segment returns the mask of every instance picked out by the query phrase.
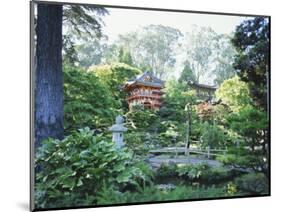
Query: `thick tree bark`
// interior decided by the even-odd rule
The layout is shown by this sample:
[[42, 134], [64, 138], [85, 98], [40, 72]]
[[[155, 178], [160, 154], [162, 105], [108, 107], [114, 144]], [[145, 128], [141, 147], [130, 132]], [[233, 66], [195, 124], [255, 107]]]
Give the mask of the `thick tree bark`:
[[62, 5], [51, 5], [41, 3], [43, 4], [38, 4], [38, 14], [36, 32], [37, 37], [36, 52], [36, 56], [35, 89], [35, 145], [36, 147], [40, 146], [42, 140], [49, 137], [61, 139], [63, 138], [63, 90], [62, 67]]

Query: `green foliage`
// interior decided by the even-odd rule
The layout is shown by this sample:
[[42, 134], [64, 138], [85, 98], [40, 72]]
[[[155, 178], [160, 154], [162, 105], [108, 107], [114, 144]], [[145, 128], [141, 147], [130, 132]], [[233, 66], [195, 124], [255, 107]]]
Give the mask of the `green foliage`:
[[233, 177], [233, 173], [226, 168], [224, 167], [212, 167], [207, 164], [203, 163], [199, 164], [196, 164], [178, 165], [176, 172], [177, 173], [179, 177], [186, 179], [184, 180], [199, 181], [207, 183], [212, 183], [221, 182], [230, 178]]
[[125, 48], [121, 47], [119, 51], [118, 59], [120, 63], [124, 63], [128, 65], [133, 66], [133, 60], [131, 55], [129, 51], [127, 49], [127, 51], [123, 49]]
[[160, 178], [169, 178], [177, 176], [176, 169], [177, 171], [177, 165], [175, 164], [161, 164], [161, 165], [157, 171], [157, 177]]
[[205, 182], [212, 183], [221, 182], [232, 178], [235, 174], [234, 172], [224, 167], [213, 167], [204, 171], [201, 177], [201, 179]]
[[152, 110], [136, 105], [129, 111], [125, 114], [126, 120], [126, 125], [129, 129], [125, 135], [126, 143], [127, 147], [132, 150], [136, 153], [143, 156], [147, 154], [148, 150], [159, 144], [158, 139], [159, 122], [159, 118], [156, 112]]
[[[164, 146], [168, 146], [183, 145], [186, 138], [187, 126], [187, 119], [189, 122], [190, 130], [194, 121], [195, 122], [196, 116], [195, 111], [193, 106], [195, 103], [197, 98], [196, 97], [194, 91], [190, 90], [186, 84], [177, 82], [174, 78], [166, 82], [165, 87], [165, 93], [163, 97], [163, 105], [160, 109], [158, 115], [160, 116], [159, 135], [159, 141], [160, 145]], [[190, 133], [193, 133], [192, 129]]]
[[239, 77], [237, 76], [236, 76], [232, 78], [224, 81], [216, 92], [216, 97], [221, 100], [224, 104], [228, 105], [232, 111], [237, 112], [238, 112], [246, 106], [250, 104], [251, 102], [248, 85], [245, 82], [241, 81]]
[[269, 194], [269, 184], [268, 179], [264, 174], [260, 173], [249, 173], [251, 174], [246, 174], [242, 176], [235, 179], [235, 184], [236, 184], [238, 188], [247, 193], [250, 194], [254, 195]]
[[64, 34], [63, 41], [63, 63], [66, 65], [80, 67], [86, 69], [93, 65], [97, 65], [97, 64], [101, 63], [102, 58], [107, 47], [105, 35], [99, 38], [94, 36], [89, 36], [89, 34], [84, 32], [77, 33], [75, 30], [68, 29]]
[[122, 63], [112, 63], [114, 64], [107, 65], [103, 65], [95, 66], [91, 67], [88, 71], [90, 72], [94, 72], [98, 77], [112, 89], [115, 91], [120, 90], [120, 86], [121, 86], [127, 81], [131, 78], [141, 73], [141, 70], [138, 69], [129, 65]]
[[72, 41], [68, 35], [63, 35], [63, 64], [66, 65], [75, 66], [75, 62], [79, 61], [78, 60], [78, 57], [74, 42]]
[[196, 96], [195, 92], [185, 87], [187, 86], [183, 83], [180, 83], [176, 80], [172, 78], [165, 83], [165, 90], [164, 88], [165, 94], [165, 99], [171, 103], [180, 105], [182, 109], [184, 109], [186, 104], [188, 103], [193, 104], [196, 102]]
[[[163, 99], [163, 105], [159, 111], [155, 111], [136, 106], [129, 111], [122, 88], [125, 82], [142, 72], [138, 67], [151, 72], [161, 78], [168, 77], [176, 62], [176, 50], [180, 47], [179, 40], [182, 35], [179, 30], [161, 25], [151, 25], [143, 28], [139, 31], [120, 36], [120, 40], [108, 47], [101, 30], [103, 23], [100, 17], [108, 13], [103, 7], [65, 5], [64, 10], [64, 19], [67, 31], [64, 36], [64, 124], [66, 137], [62, 140], [47, 139], [36, 153], [36, 207], [43, 208], [81, 206], [100, 204], [128, 203], [172, 200], [222, 197], [236, 194], [238, 189], [251, 194], [268, 194], [268, 118], [263, 110], [252, 106], [251, 96], [261, 108], [265, 109], [266, 85], [266, 78], [268, 71], [269, 47], [268, 20], [264, 18], [249, 19], [238, 26], [232, 41], [238, 51], [233, 69], [232, 65], [234, 50], [229, 42], [229, 38], [222, 35], [217, 35], [211, 28], [196, 28], [187, 36], [189, 40], [186, 50], [187, 58], [179, 80], [171, 79], [166, 81]], [[149, 150], [156, 147], [182, 146], [187, 136], [189, 130], [189, 140], [202, 140], [201, 147], [222, 148], [228, 147], [228, 154], [218, 158], [223, 164], [249, 172], [264, 172], [247, 174], [227, 184], [226, 188], [206, 187], [189, 187], [181, 185], [172, 190], [158, 190], [154, 177], [163, 179], [172, 178], [189, 183], [217, 184], [233, 178], [235, 173], [224, 167], [212, 167], [206, 164], [189, 165], [178, 165], [174, 164], [162, 165], [155, 173], [145, 161]], [[195, 81], [209, 81], [209, 71], [215, 66], [215, 83], [221, 84], [216, 93], [217, 98], [221, 100], [221, 104], [203, 108], [208, 112], [207, 117], [208, 122], [202, 123], [203, 119], [194, 111], [198, 98], [186, 83], [190, 80]], [[124, 134], [126, 147], [118, 150], [109, 138], [108, 127], [113, 124], [114, 116], [125, 113], [126, 120], [125, 124], [129, 130]], [[230, 79], [234, 74], [234, 68], [238, 69], [238, 75]], [[111, 64], [99, 65], [103, 59]], [[88, 68], [87, 70], [78, 67]]]
[[257, 171], [261, 171], [267, 174], [268, 170], [268, 162], [269, 158], [268, 153], [268, 144], [269, 140], [268, 135], [268, 120], [266, 112], [261, 111], [252, 106], [248, 106], [241, 110], [239, 114], [231, 114], [228, 118], [228, 124], [230, 128], [239, 135], [241, 140], [240, 144], [241, 146], [240, 151], [232, 152], [238, 157], [240, 156], [242, 161], [243, 161], [242, 165], [245, 167], [249, 167]]
[[204, 148], [208, 147], [208, 146], [213, 149], [220, 148], [225, 148], [227, 144], [227, 137], [224, 132], [220, 127], [215, 124], [209, 124], [208, 122], [204, 122], [202, 125], [201, 132], [202, 134], [201, 139], [202, 143], [199, 144]]
[[139, 185], [146, 184], [148, 183], [149, 185], [153, 184], [153, 181], [155, 177], [155, 171], [152, 170], [151, 166], [147, 163], [143, 161], [137, 161], [134, 163], [134, 167], [135, 167], [141, 171], [141, 182], [139, 182]]
[[226, 180], [230, 179], [236, 174], [232, 171], [231, 171], [224, 167], [212, 167], [205, 163], [201, 163], [199, 164], [177, 164], [179, 165], [174, 164], [168, 165], [162, 164], [158, 170], [157, 171], [157, 175], [155, 175], [159, 178], [167, 179], [172, 178], [177, 178], [177, 177], [186, 181], [187, 182], [201, 182], [213, 184], [213, 183], [222, 182]]
[[[266, 131], [268, 126], [268, 122], [267, 115], [265, 112], [259, 110], [252, 106], [248, 106], [242, 109], [239, 114], [231, 114], [228, 118], [228, 122], [230, 126], [231, 130], [232, 129], [242, 136], [253, 140], [261, 140], [265, 135], [266, 134], [259, 132], [262, 131]], [[242, 125], [240, 124], [243, 123]]]
[[221, 125], [225, 126], [226, 124], [226, 120], [228, 116], [231, 112], [231, 110], [229, 106], [223, 103], [218, 103], [220, 104], [217, 104], [213, 106], [214, 114], [213, 120], [218, 124]]
[[207, 164], [201, 163], [203, 164], [195, 165], [190, 164], [186, 165], [182, 165], [178, 167], [176, 171], [178, 175], [178, 176], [183, 177], [187, 179], [188, 179], [192, 180], [201, 178], [201, 177], [203, 173], [206, 169], [209, 169], [209, 166]]
[[232, 182], [231, 182], [227, 184], [227, 193], [231, 195], [235, 195], [233, 194], [237, 193], [237, 186]]
[[184, 50], [186, 53], [186, 60], [190, 61], [190, 66], [196, 78], [196, 82], [201, 83], [201, 81], [208, 81], [208, 75], [210, 74], [209, 70], [211, 70], [211, 64], [213, 64], [213, 57], [214, 45], [216, 42], [217, 36], [218, 36], [214, 30], [209, 27], [199, 27], [195, 25], [194, 25], [190, 33], [187, 33], [186, 38], [185, 48]]
[[121, 102], [124, 109], [127, 110], [127, 104], [125, 100], [125, 92], [123, 92], [122, 87], [126, 81], [127, 81], [131, 78], [141, 73], [141, 70], [123, 63], [112, 63], [114, 64], [107, 65], [103, 65], [93, 66], [88, 69], [88, 72], [95, 73], [95, 74], [108, 89], [108, 90], [113, 98]]
[[94, 73], [84, 71], [80, 69], [76, 68], [64, 67], [64, 125], [66, 134], [67, 134], [74, 130], [88, 126], [92, 129], [97, 128], [102, 128], [104, 129], [112, 124], [114, 118], [120, 110], [121, 106], [120, 100], [115, 100], [106, 86], [96, 77]]
[[224, 167], [219, 166], [217, 167], [212, 167], [207, 164], [203, 163], [195, 165], [190, 164], [178, 166], [177, 170], [175, 171], [177, 172], [179, 177], [182, 177], [188, 180], [194, 181], [198, 181], [209, 184], [212, 184], [220, 182], [220, 183], [226, 180], [232, 179], [234, 175], [235, 177], [235, 173]]
[[187, 90], [186, 86], [184, 83], [180, 83], [175, 80], [176, 79], [171, 79], [166, 82], [164, 91], [165, 93], [163, 100], [164, 101], [164, 105], [160, 110], [159, 112], [161, 117], [162, 117], [171, 121], [185, 122], [186, 121], [187, 113], [185, 110], [187, 104], [191, 105], [195, 104], [196, 100], [195, 92], [191, 90]]
[[107, 15], [108, 11], [103, 7], [97, 7], [93, 5], [64, 5], [63, 7], [64, 25], [68, 27], [65, 28], [71, 28], [69, 29], [74, 30], [78, 33], [88, 33], [90, 37], [91, 36], [95, 36], [100, 37], [102, 34], [102, 30], [103, 22], [101, 18], [103, 16]]
[[178, 80], [180, 82], [178, 83], [183, 83], [187, 84], [189, 81], [196, 82], [197, 80], [195, 74], [194, 76], [194, 71], [192, 70], [188, 61], [184, 62], [186, 63], [183, 70], [182, 71], [180, 76]]
[[[76, 42], [80, 44], [76, 44], [75, 49], [77, 53], [78, 60], [77, 61], [78, 66], [86, 69], [93, 65], [96, 65], [101, 63], [104, 53], [105, 49], [107, 48], [106, 39], [104, 36], [100, 38], [92, 37], [93, 36], [90, 37], [86, 34], [79, 34]], [[69, 32], [72, 33], [73, 35], [73, 32]]]
[[148, 129], [155, 121], [156, 118], [157, 120], [157, 113], [152, 110], [137, 106], [136, 106], [133, 108], [125, 114], [126, 120], [126, 125], [132, 129], [138, 130], [139, 131]]
[[143, 202], [160, 201], [183, 200], [209, 198], [231, 196], [227, 193], [225, 188], [209, 187], [198, 187], [196, 188], [184, 186], [179, 186], [172, 190], [158, 190], [157, 187], [151, 186], [153, 187], [145, 187], [137, 191], [139, 192], [128, 192], [122, 193], [109, 188], [110, 189], [105, 189], [98, 193], [98, 204], [109, 204], [132, 203]]
[[218, 157], [217, 159], [223, 163], [223, 164], [233, 166], [231, 167], [239, 168], [243, 170], [254, 170], [258, 172], [262, 172], [266, 174], [268, 174], [268, 157], [262, 150], [258, 150], [252, 151], [246, 146], [242, 144], [243, 145], [239, 144], [242, 146], [228, 150], [228, 154]]
[[124, 150], [117, 150], [114, 144], [110, 141], [103, 140], [103, 138], [98, 136], [93, 136], [93, 132], [89, 128], [85, 128], [66, 137], [62, 140], [49, 139], [44, 141], [42, 147], [39, 148], [36, 155], [36, 167], [41, 170], [36, 173], [36, 206], [39, 208], [65, 207], [89, 205], [96, 204], [96, 193], [105, 185], [110, 185], [117, 189], [123, 189], [128, 186], [132, 187], [136, 187], [144, 185], [146, 181], [150, 182], [152, 176], [147, 167], [143, 164], [134, 164], [131, 160], [131, 155]]
[[249, 89], [246, 83], [241, 81], [237, 76], [233, 78], [225, 81], [216, 92], [217, 97], [221, 99], [224, 104], [227, 104], [232, 111], [232, 113], [225, 113], [221, 119], [223, 124], [228, 131], [228, 135], [234, 141], [234, 145], [230, 147], [227, 155], [219, 158], [219, 159], [226, 164], [241, 168], [254, 170], [268, 174], [268, 118], [266, 112], [263, 111], [251, 105], [251, 101]]
[[180, 141], [183, 141], [185, 134], [186, 126], [183, 124], [177, 121], [163, 121], [160, 123], [159, 132], [159, 138], [158, 136], [159, 141], [159, 145], [162, 146], [166, 147], [171, 146], [176, 146], [180, 145]]
[[[84, 67], [88, 65], [93, 63], [97, 58], [100, 59], [101, 54], [97, 54], [97, 49], [101, 49], [99, 44], [99, 40], [102, 36], [102, 30], [103, 22], [101, 17], [107, 15], [108, 11], [103, 7], [95, 7], [88, 5], [63, 5], [63, 23], [64, 27], [63, 32], [63, 63], [73, 66], [78, 64]], [[85, 53], [88, 53], [89, 60], [85, 57]], [[81, 43], [77, 49], [78, 40]], [[97, 57], [93, 57], [94, 54]], [[90, 61], [91, 58], [94, 61]], [[89, 42], [89, 37], [91, 38]]]
[[249, 84], [251, 96], [257, 105], [267, 111], [267, 96], [268, 86], [267, 86], [269, 67], [270, 47], [269, 42], [270, 38], [269, 25], [269, 19], [264, 17], [257, 17], [252, 19], [246, 20], [239, 25], [236, 29], [232, 42], [236, 48], [237, 52], [234, 65], [234, 68], [238, 70], [238, 73], [241, 79]]
[[215, 81], [214, 79], [215, 84], [219, 85], [225, 81], [226, 80], [235, 76], [236, 72], [233, 66], [235, 54], [236, 54], [236, 51], [234, 47], [231, 42], [231, 39], [232, 35], [228, 35], [222, 34], [217, 36], [213, 51], [215, 68], [214, 69], [212, 73], [215, 77]]
[[153, 148], [158, 145], [158, 138], [157, 134], [148, 132], [142, 132], [144, 131], [138, 132], [137, 130], [133, 130], [131, 131], [126, 133], [125, 135], [125, 139], [126, 147], [132, 151], [133, 151], [134, 155], [134, 157], [140, 157], [142, 158], [147, 156], [149, 150]]
[[[172, 71], [176, 61], [176, 50], [179, 46], [178, 40], [182, 37], [182, 33], [178, 30], [174, 28], [166, 26], [160, 25], [149, 25], [141, 28], [140, 30], [121, 35], [120, 35], [118, 40], [110, 48], [109, 56], [114, 58], [118, 60], [119, 53], [120, 48], [124, 48], [124, 51], [130, 52], [134, 64], [139, 68], [146, 71], [151, 71], [155, 75], [161, 79], [167, 77], [168, 73]], [[115, 52], [118, 56], [117, 56], [111, 53]], [[108, 58], [109, 61], [113, 59]]]

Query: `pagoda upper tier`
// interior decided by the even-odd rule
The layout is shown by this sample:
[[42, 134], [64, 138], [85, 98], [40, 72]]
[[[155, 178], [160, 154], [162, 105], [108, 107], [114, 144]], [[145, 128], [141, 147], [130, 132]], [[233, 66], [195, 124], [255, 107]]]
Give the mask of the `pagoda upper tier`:
[[145, 107], [145, 108], [156, 109], [156, 110], [160, 108], [162, 103], [161, 100], [162, 94], [163, 94], [162, 90], [164, 87], [164, 81], [154, 76], [151, 72], [145, 72], [141, 74], [132, 79], [127, 81], [124, 86], [124, 90], [127, 94], [127, 98], [126, 99], [130, 108], [131, 108], [135, 105], [141, 105]]

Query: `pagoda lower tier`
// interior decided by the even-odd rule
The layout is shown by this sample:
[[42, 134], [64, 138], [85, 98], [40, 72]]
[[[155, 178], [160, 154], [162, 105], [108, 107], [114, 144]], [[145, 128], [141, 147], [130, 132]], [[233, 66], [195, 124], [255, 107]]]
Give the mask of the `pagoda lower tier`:
[[160, 108], [162, 103], [161, 101], [161, 97], [157, 96], [149, 95], [133, 95], [135, 96], [131, 96], [126, 99], [129, 105], [129, 108], [131, 108], [136, 105], [141, 105], [145, 107], [145, 108], [154, 109], [158, 109]]

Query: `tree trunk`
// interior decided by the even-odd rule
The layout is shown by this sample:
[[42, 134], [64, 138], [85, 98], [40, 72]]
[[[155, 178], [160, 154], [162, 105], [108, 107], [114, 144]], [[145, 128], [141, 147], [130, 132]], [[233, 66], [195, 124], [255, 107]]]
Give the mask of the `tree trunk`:
[[36, 57], [37, 65], [36, 63], [35, 82], [35, 145], [36, 147], [40, 146], [42, 140], [49, 137], [61, 139], [63, 138], [63, 90], [62, 67], [62, 5], [53, 5], [43, 4], [38, 3], [38, 14], [36, 32], [37, 37], [36, 50]]

